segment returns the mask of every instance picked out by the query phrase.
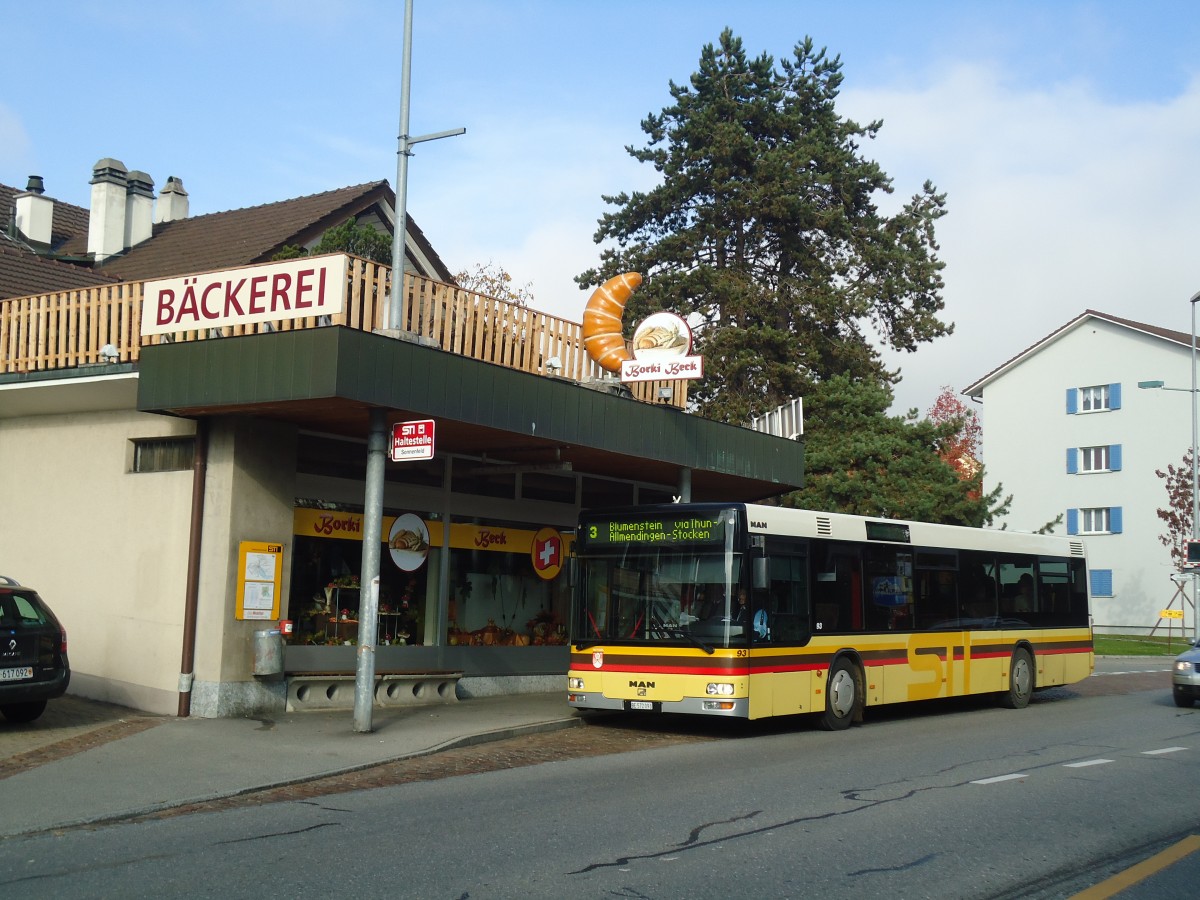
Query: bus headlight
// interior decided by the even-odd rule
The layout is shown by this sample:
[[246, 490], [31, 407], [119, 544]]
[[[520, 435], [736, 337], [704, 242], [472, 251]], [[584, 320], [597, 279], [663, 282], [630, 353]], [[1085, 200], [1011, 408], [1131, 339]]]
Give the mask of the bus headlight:
[[568, 688], [571, 690], [584, 690], [584, 682], [582, 678], [574, 677], [568, 677]]
[[733, 684], [727, 683], [709, 683], [706, 688], [706, 693], [711, 696], [732, 696], [734, 692], [734, 688]]

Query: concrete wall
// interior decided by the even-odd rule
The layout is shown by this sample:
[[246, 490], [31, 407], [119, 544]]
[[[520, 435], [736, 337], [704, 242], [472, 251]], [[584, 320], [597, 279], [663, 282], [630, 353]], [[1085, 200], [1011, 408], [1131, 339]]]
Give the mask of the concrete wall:
[[296, 432], [293, 426], [255, 419], [229, 418], [211, 420], [197, 627], [196, 665], [191, 712], [202, 717], [240, 715], [266, 709], [283, 709], [282, 684], [253, 676], [254, 632], [274, 627], [277, 620], [236, 620], [239, 544], [244, 541], [280, 543], [285, 548], [281, 600], [284, 604], [289, 591], [296, 462]]
[[0, 419], [0, 497], [4, 498], [4, 515], [0, 517], [0, 572], [38, 589], [67, 628], [73, 693], [161, 713], [174, 713], [176, 706], [186, 568], [192, 471], [131, 473], [132, 439], [192, 434], [192, 422], [119, 410]]
[[[1083, 537], [1091, 568], [1113, 570], [1113, 597], [1093, 597], [1093, 615], [1098, 630], [1140, 632], [1153, 627], [1175, 593], [1171, 555], [1158, 539], [1166, 529], [1155, 513], [1168, 502], [1164, 482], [1154, 471], [1180, 462], [1191, 443], [1190, 393], [1137, 389], [1138, 381], [1164, 380], [1169, 387], [1191, 389], [1191, 348], [1100, 320], [1088, 319], [1029, 356], [985, 387], [982, 413], [987, 490], [999, 483], [1014, 497], [1008, 528], [1033, 531], [1069, 508], [1120, 506], [1123, 511], [1123, 533]], [[1067, 475], [1066, 448], [1121, 444], [1123, 469], [1117, 472]], [[1120, 383], [1123, 404], [1119, 410], [1067, 415], [1066, 389]], [[1065, 518], [1053, 533], [1067, 534]]]

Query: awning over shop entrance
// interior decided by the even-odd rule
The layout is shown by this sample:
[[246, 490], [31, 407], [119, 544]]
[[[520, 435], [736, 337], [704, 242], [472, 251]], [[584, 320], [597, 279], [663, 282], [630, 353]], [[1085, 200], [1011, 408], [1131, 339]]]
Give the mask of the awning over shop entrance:
[[386, 409], [388, 423], [429, 418], [437, 421], [437, 451], [480, 457], [500, 465], [570, 464], [572, 471], [675, 485], [682, 470], [690, 470], [693, 500], [755, 501], [797, 488], [803, 482], [803, 444], [718, 422], [562, 379], [514, 370], [386, 336], [344, 327], [318, 328], [144, 347], [139, 361], [138, 410], [194, 418], [241, 415], [286, 421], [307, 430], [358, 438], [366, 437], [370, 409]]

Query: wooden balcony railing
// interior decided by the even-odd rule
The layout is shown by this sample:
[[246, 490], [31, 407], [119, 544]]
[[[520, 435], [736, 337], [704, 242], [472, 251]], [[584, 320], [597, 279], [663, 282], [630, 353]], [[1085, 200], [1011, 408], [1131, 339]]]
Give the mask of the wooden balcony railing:
[[[228, 336], [340, 325], [370, 331], [384, 327], [391, 267], [350, 256], [347, 308], [343, 313], [330, 317], [279, 320], [246, 325], [177, 332], [169, 335], [140, 335], [144, 282], [130, 282], [0, 300], [0, 374], [70, 369], [105, 362], [136, 362], [143, 347], [157, 343], [214, 339]], [[431, 340], [444, 351], [524, 371], [582, 382], [606, 375], [583, 351], [581, 324], [406, 272], [404, 279], [406, 321], [400, 327]], [[633, 396], [644, 401], [685, 407], [687, 381], [663, 381], [630, 384]]]

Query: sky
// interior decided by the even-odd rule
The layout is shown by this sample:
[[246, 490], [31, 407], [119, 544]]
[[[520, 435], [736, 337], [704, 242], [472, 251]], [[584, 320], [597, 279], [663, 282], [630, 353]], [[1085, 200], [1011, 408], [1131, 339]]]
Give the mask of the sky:
[[[901, 371], [893, 412], [928, 411], [944, 385], [958, 392], [1088, 308], [1187, 333], [1191, 296], [1200, 289], [1200, 9], [1192, 0], [1041, 0], [906, 0], [722, 0], [413, 0], [409, 135], [417, 137], [463, 127], [464, 135], [415, 144], [408, 168], [407, 210], [452, 271], [496, 263], [531, 291], [537, 309], [579, 322], [588, 296], [572, 279], [600, 260], [593, 238], [607, 195], [651, 188], [656, 174], [624, 149], [647, 144], [640, 122], [670, 104], [669, 84], [687, 82], [705, 46], [729, 26], [751, 54], [787, 58], [806, 36], [841, 60], [845, 77], [837, 111], [856, 122], [884, 121], [878, 137], [861, 148], [892, 177], [895, 193], [877, 198], [880, 210], [892, 214], [928, 180], [947, 195], [948, 214], [936, 226], [945, 281], [943, 318], [955, 332], [909, 354], [885, 353], [885, 362]], [[48, 196], [87, 208], [93, 164], [107, 156], [150, 174], [158, 191], [171, 175], [182, 179], [193, 215], [236, 209], [384, 179], [396, 186], [404, 24], [403, 0], [175, 0], [87, 2], [0, 0], [0, 20], [22, 25], [5, 31], [5, 78], [0, 85], [0, 182], [23, 189], [30, 175], [42, 175]]]

